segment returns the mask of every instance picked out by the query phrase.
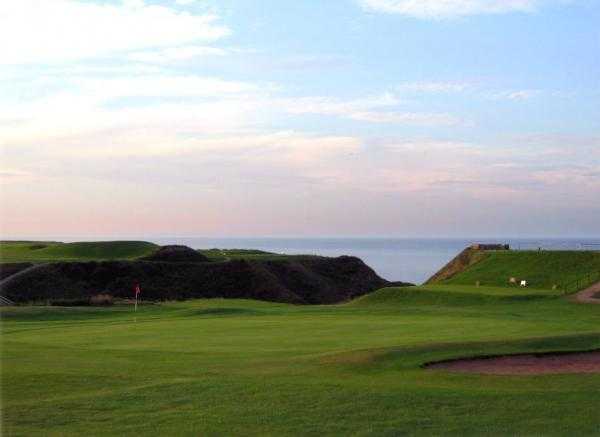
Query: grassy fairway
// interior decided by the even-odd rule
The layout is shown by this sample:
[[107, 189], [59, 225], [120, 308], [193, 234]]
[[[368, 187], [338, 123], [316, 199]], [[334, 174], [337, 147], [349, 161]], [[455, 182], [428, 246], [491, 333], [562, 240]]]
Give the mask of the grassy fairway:
[[600, 420], [597, 409], [600, 375], [488, 376], [457, 374], [421, 369], [423, 362], [467, 355], [517, 352], [600, 348], [600, 307], [576, 304], [542, 293], [524, 298], [489, 289], [484, 294], [472, 289], [430, 287], [405, 289], [385, 289], [346, 305], [305, 307], [236, 300], [204, 300], [142, 307], [135, 322], [130, 307], [92, 308], [23, 307], [2, 309], [2, 399], [4, 435], [66, 435], [81, 434], [104, 435], [278, 435], [301, 434], [317, 435], [482, 434], [590, 435], [600, 433]]
[[[551, 289], [554, 285], [561, 286], [586, 277], [591, 272], [595, 273], [600, 271], [600, 252], [585, 251], [491, 251], [480, 261], [448, 280], [443, 282], [447, 284], [474, 285], [478, 280], [482, 285], [504, 287], [509, 286], [509, 278], [526, 279], [531, 287], [539, 289]], [[588, 284], [582, 283], [580, 287], [582, 288]]]
[[[159, 247], [152, 243], [141, 241], [82, 242], [73, 243], [22, 241], [0, 241], [0, 262], [40, 262], [63, 261], [89, 261], [96, 260], [133, 259], [149, 255]], [[222, 261], [238, 259], [263, 260], [273, 260], [288, 259], [296, 257], [300, 257], [304, 255], [288, 255], [272, 253], [259, 250], [243, 249], [210, 249], [199, 251], [213, 261]]]
[[290, 259], [308, 256], [306, 255], [291, 255], [281, 254], [252, 249], [223, 249], [213, 248], [215, 249], [200, 250], [198, 251], [213, 261], [240, 260], [240, 259], [269, 261], [274, 260]]
[[47, 242], [0, 242], [0, 262], [35, 262], [58, 261], [83, 261], [117, 259], [132, 259], [152, 253], [158, 246], [149, 242], [137, 241], [113, 241], [111, 242], [87, 242], [69, 243]]

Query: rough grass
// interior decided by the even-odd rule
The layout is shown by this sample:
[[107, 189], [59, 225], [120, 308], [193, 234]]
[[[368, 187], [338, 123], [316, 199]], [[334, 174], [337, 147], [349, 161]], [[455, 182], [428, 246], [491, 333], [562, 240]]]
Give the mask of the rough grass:
[[43, 242], [14, 242], [2, 241], [0, 245], [0, 262], [36, 262], [59, 261], [84, 261], [118, 259], [132, 259], [151, 254], [158, 246], [152, 243], [140, 241], [83, 242], [71, 243]]
[[456, 374], [422, 369], [423, 363], [465, 356], [556, 350], [587, 350], [600, 347], [600, 308], [543, 295], [523, 300], [491, 287], [483, 293], [468, 287], [425, 287], [405, 289], [386, 289], [347, 305], [306, 307], [241, 300], [205, 300], [142, 306], [134, 316], [131, 306], [96, 308], [19, 307], [2, 309], [1, 397], [3, 412], [3, 435], [373, 435], [430, 434], [439, 435], [592, 435], [600, 433], [597, 398], [600, 387], [600, 375], [488, 376]]
[[[518, 287], [508, 283], [511, 276], [519, 280], [527, 280], [529, 287], [537, 289], [552, 289], [555, 285], [558, 289], [577, 280], [585, 279], [588, 274], [600, 271], [600, 252], [586, 251], [491, 251], [485, 258], [442, 283], [457, 285], [474, 285], [478, 280], [483, 286]], [[579, 288], [583, 288], [586, 284], [583, 280]]]

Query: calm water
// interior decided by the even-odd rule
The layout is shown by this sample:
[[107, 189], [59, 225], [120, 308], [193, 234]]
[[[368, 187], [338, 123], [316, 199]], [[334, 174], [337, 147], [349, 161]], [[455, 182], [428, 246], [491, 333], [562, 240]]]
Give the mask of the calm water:
[[169, 244], [183, 244], [197, 249], [206, 248], [222, 248], [259, 249], [273, 252], [291, 254], [314, 254], [328, 256], [351, 255], [359, 257], [375, 270], [379, 275], [389, 280], [422, 283], [464, 248], [473, 242], [508, 243], [515, 249], [535, 249], [539, 247], [550, 250], [564, 250], [571, 249], [600, 250], [600, 239], [546, 239], [542, 240], [528, 239], [396, 239], [376, 238], [191, 238], [152, 238], [148, 240], [162, 245]]

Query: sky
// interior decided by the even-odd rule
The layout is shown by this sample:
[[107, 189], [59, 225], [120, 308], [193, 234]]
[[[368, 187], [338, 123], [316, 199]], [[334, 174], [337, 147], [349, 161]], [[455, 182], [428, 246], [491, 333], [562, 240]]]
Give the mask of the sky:
[[596, 0], [122, 0], [105, 1], [45, 0], [4, 0], [0, 2], [0, 188], [2, 238], [73, 236], [386, 236], [405, 237], [600, 236], [600, 2]]

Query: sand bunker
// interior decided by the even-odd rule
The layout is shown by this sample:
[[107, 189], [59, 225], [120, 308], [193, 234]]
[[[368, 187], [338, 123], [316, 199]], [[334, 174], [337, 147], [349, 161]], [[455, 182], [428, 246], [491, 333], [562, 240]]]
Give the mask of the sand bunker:
[[581, 291], [574, 295], [574, 300], [578, 302], [585, 303], [600, 304], [600, 282], [593, 285], [582, 291]]
[[600, 351], [590, 352], [562, 353], [527, 354], [454, 360], [427, 364], [425, 367], [429, 369], [437, 369], [463, 373], [470, 373], [504, 375], [560, 374], [577, 373], [600, 373]]

